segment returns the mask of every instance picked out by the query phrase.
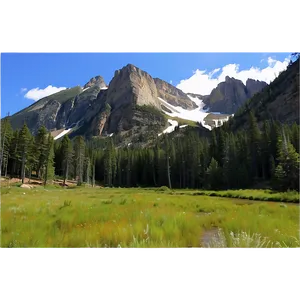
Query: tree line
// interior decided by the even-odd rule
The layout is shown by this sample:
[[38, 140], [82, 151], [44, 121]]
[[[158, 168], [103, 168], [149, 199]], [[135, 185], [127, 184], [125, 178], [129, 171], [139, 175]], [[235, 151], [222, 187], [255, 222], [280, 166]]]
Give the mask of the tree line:
[[85, 140], [82, 136], [77, 136], [71, 141], [67, 135], [55, 142], [45, 127], [41, 127], [36, 135], [32, 136], [25, 123], [20, 130], [12, 130], [8, 118], [2, 120], [1, 133], [1, 155], [0, 159], [1, 175], [8, 176], [18, 176], [24, 181], [25, 177], [31, 178], [32, 176], [42, 179], [45, 185], [56, 177], [63, 179], [64, 185], [68, 179], [76, 180], [78, 185], [85, 183], [93, 185], [97, 182], [103, 185], [113, 187], [150, 187], [167, 186], [171, 188], [212, 189], [238, 189], [255, 187], [260, 182], [267, 183], [277, 190], [299, 190], [299, 124], [289, 125], [270, 120], [265, 120], [261, 129], [252, 111], [248, 118], [249, 126], [247, 130], [242, 129], [234, 133], [230, 129], [226, 124], [212, 130], [210, 138], [201, 136], [198, 132], [187, 127], [184, 134], [179, 136], [176, 131], [170, 134], [163, 135], [149, 148], [137, 147], [133, 144], [125, 147], [115, 147], [113, 136], [102, 139]]

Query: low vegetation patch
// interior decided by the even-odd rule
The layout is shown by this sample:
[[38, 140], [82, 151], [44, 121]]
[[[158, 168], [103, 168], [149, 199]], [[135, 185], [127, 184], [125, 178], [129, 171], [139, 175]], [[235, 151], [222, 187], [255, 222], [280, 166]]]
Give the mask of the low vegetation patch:
[[[104, 189], [79, 187], [75, 189], [55, 188], [38, 186], [33, 189], [27, 190], [14, 186], [1, 188], [2, 204], [1, 215], [2, 231], [1, 242], [3, 247], [180, 247], [299, 247], [299, 209], [298, 205], [287, 203], [259, 202], [204, 195], [195, 195], [194, 191], [185, 191], [180, 195], [175, 192], [171, 194], [166, 187], [161, 187], [162, 192], [158, 193], [155, 189], [120, 189], [116, 188]], [[253, 205], [239, 205], [250, 201]]]
[[286, 202], [295, 203], [299, 203], [299, 192], [295, 191], [281, 192], [276, 192], [269, 190], [230, 190], [226, 191], [201, 191], [193, 192], [193, 195], [197, 196], [199, 195], [203, 195], [217, 197], [233, 198], [240, 199], [244, 199], [262, 201]]

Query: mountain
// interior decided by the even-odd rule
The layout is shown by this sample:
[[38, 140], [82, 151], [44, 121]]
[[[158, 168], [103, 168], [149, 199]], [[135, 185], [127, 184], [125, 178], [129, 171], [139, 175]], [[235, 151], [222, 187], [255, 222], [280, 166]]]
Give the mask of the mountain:
[[299, 57], [295, 62], [289, 65], [286, 70], [281, 73], [278, 77], [260, 92], [255, 94], [252, 98], [247, 101], [239, 108], [234, 117], [230, 120], [229, 124], [232, 131], [240, 129], [239, 128], [248, 126], [248, 120], [250, 111], [252, 110], [257, 118], [258, 124], [261, 128], [264, 120], [271, 120], [287, 124], [299, 123]]
[[44, 125], [47, 129], [53, 132], [53, 136], [62, 136], [66, 133], [73, 135], [84, 135], [90, 138], [94, 136], [101, 136], [109, 134], [121, 134], [124, 140], [126, 135], [135, 138], [143, 135], [156, 136], [168, 126], [168, 117], [164, 112], [165, 105], [169, 104], [187, 110], [194, 110], [199, 106], [180, 90], [166, 82], [158, 78], [153, 78], [146, 72], [138, 68], [131, 64], [129, 64], [116, 72], [108, 86], [101, 75], [92, 78], [82, 87], [79, 86], [64, 90], [40, 100], [10, 117], [10, 120], [13, 128], [20, 128], [25, 121], [28, 127], [34, 135], [40, 126]]
[[260, 91], [267, 86], [267, 83], [251, 79], [247, 79], [246, 85], [240, 80], [226, 76], [225, 81], [218, 84], [218, 86], [212, 90], [211, 94], [207, 96], [202, 97], [205, 104], [204, 109], [207, 109], [211, 112], [220, 112], [224, 114], [234, 114], [243, 104], [246, 100], [250, 98], [256, 93]]
[[201, 128], [200, 133], [216, 127], [221, 126], [246, 103], [248, 99], [256, 97], [267, 89], [268, 85], [264, 82], [248, 79], [245, 86], [242, 81], [228, 77], [213, 90], [210, 95], [201, 95], [186, 93], [159, 78], [154, 78], [146, 72], [131, 64], [129, 64], [114, 72], [114, 76], [107, 86], [103, 77], [99, 75], [91, 78], [83, 87], [78, 86], [64, 90], [40, 100], [10, 117], [9, 116], [13, 129], [20, 128], [25, 121], [31, 132], [35, 134], [40, 126], [44, 126], [51, 131], [56, 140], [66, 134], [71, 136], [82, 135], [88, 138], [116, 135], [121, 143], [130, 143], [134, 141], [144, 142], [157, 137], [160, 133], [175, 130], [175, 120], [181, 128], [187, 125]]

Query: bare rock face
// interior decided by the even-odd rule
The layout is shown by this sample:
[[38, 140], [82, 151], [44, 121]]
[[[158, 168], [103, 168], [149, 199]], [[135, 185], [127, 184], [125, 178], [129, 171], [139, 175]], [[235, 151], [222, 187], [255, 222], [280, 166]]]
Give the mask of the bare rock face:
[[209, 111], [214, 112], [220, 112], [226, 114], [234, 114], [243, 104], [247, 99], [251, 98], [254, 94], [258, 92], [267, 85], [265, 82], [263, 82], [252, 80], [247, 80], [248, 86], [244, 85], [242, 81], [237, 79], [226, 76], [225, 81], [220, 83], [216, 88], [212, 90], [211, 94], [209, 96], [205, 96], [204, 101], [206, 105], [204, 108], [209, 108]]
[[61, 107], [61, 104], [57, 101], [53, 99], [47, 103], [39, 113], [39, 119], [36, 125], [39, 127], [43, 125], [47, 128], [56, 128], [56, 120], [58, 112]]
[[155, 83], [152, 77], [147, 73], [130, 64], [129, 64], [120, 70], [116, 71], [114, 76], [109, 85], [107, 92], [107, 102], [111, 108], [111, 114], [108, 123], [108, 133], [117, 132], [123, 130], [129, 130], [132, 126], [132, 120], [136, 106], [144, 106], [142, 105], [157, 107], [155, 108], [160, 109], [160, 104]]
[[246, 86], [248, 97], [250, 98], [255, 94], [259, 92], [265, 87], [267, 86], [267, 83], [262, 81], [252, 79], [248, 79], [246, 82]]
[[85, 89], [96, 85], [100, 87], [101, 88], [107, 87], [106, 86], [105, 82], [103, 78], [104, 77], [98, 76], [91, 78], [84, 86], [83, 88]]
[[185, 109], [191, 110], [197, 108], [197, 105], [183, 92], [172, 85], [158, 78], [154, 79], [157, 89], [158, 96], [166, 101], [170, 104], [174, 106], [179, 106]]
[[66, 121], [66, 125], [69, 126], [73, 126], [81, 120], [85, 119], [87, 115], [87, 112], [94, 107], [95, 102], [101, 89], [99, 85], [96, 84], [91, 87], [88, 90], [84, 91], [75, 97], [72, 101], [72, 106], [67, 120]]
[[117, 108], [128, 104], [141, 105], [151, 105], [159, 108], [159, 102], [155, 83], [153, 79], [149, 74], [130, 64], [121, 69], [115, 72], [115, 75], [109, 85], [107, 98], [109, 103], [113, 108]]

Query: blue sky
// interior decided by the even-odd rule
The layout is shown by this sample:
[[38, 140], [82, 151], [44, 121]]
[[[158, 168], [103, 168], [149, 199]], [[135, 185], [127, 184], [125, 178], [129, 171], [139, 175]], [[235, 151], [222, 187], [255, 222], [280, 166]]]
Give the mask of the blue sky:
[[[78, 85], [82, 86], [92, 77], [99, 75], [103, 76], [108, 85], [115, 72], [129, 63], [133, 64], [147, 72], [153, 77], [158, 77], [177, 86], [186, 92], [196, 92], [204, 94], [208, 93], [227, 75], [238, 78], [244, 81], [248, 77], [269, 81], [273, 80], [280, 70], [284, 69], [287, 63], [286, 59], [290, 53], [48, 53], [1, 53], [1, 118], [8, 113], [12, 114], [32, 104], [36, 99], [28, 99], [29, 95], [33, 95], [37, 88], [44, 89], [50, 85], [54, 87], [72, 87]], [[32, 89], [32, 93], [25, 95]]]

